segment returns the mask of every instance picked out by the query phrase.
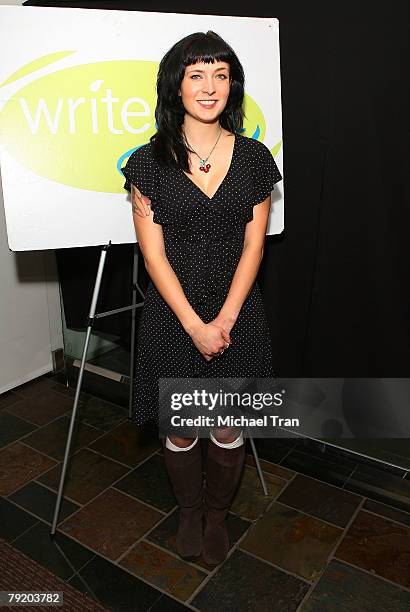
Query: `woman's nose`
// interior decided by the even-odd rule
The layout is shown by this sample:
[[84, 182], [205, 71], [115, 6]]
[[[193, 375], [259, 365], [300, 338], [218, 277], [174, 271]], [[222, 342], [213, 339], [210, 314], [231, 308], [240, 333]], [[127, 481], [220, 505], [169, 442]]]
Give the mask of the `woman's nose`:
[[203, 92], [209, 94], [209, 95], [213, 93], [214, 93], [215, 89], [214, 85], [212, 81], [212, 78], [211, 77], [205, 81], [203, 88]]

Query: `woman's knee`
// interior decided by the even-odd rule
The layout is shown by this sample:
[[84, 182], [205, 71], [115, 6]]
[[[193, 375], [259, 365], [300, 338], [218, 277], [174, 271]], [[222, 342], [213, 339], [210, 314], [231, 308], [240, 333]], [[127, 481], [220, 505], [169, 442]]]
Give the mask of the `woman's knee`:
[[227, 427], [223, 428], [215, 428], [211, 430], [213, 435], [219, 442], [224, 443], [229, 443], [233, 442], [238, 439], [238, 438], [242, 430], [238, 427]]
[[[176, 446], [183, 448], [185, 448], [191, 445], [192, 445], [193, 442], [195, 438], [184, 438], [176, 436], [168, 436], [168, 439]], [[164, 442], [165, 445], [166, 440], [166, 438], [163, 442]]]

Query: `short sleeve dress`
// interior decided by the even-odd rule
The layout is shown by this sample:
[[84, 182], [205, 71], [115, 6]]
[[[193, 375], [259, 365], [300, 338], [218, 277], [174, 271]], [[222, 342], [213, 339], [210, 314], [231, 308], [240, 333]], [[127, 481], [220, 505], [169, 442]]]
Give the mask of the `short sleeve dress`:
[[[157, 163], [153, 155], [151, 141], [132, 153], [122, 171], [126, 179], [124, 189], [131, 191], [131, 181], [142, 193], [150, 198], [154, 222], [162, 225], [166, 254], [190, 304], [205, 323], [214, 319], [223, 305], [242, 252], [246, 224], [253, 219], [253, 206], [263, 202], [282, 178], [277, 166], [269, 150], [262, 142], [236, 133], [231, 164], [215, 195], [211, 199], [180, 169], [168, 169]], [[202, 356], [170, 307], [150, 280], [147, 290], [138, 329], [132, 408], [132, 421], [138, 425], [151, 421], [158, 424], [159, 402], [159, 378], [267, 378], [273, 376], [270, 334], [260, 290], [256, 280], [245, 300], [238, 317], [230, 333], [232, 344], [223, 354], [208, 361]]]

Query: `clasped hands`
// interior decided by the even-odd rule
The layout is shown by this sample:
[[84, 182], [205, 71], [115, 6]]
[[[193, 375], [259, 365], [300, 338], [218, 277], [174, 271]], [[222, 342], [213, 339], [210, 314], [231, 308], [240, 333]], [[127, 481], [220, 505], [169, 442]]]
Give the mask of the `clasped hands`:
[[193, 330], [190, 334], [192, 340], [196, 347], [205, 359], [209, 361], [213, 358], [222, 354], [230, 346], [231, 342], [230, 332], [233, 325], [222, 320], [218, 316], [208, 323], [200, 322]]

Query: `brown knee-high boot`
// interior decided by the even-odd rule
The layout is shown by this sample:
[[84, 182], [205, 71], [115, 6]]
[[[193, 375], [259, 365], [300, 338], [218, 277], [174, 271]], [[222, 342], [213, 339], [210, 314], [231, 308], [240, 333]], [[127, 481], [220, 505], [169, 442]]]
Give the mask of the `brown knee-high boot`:
[[230, 543], [225, 520], [237, 489], [244, 465], [245, 453], [245, 445], [230, 449], [219, 447], [209, 439], [208, 451], [205, 494], [205, 527], [203, 543], [203, 559], [209, 565], [217, 565], [225, 559], [229, 550]]
[[202, 457], [200, 440], [198, 440], [192, 449], [185, 451], [174, 451], [167, 448], [163, 439], [163, 449], [166, 468], [180, 509], [178, 530], [176, 540], [177, 553], [183, 558], [188, 560], [200, 557], [202, 550], [203, 524], [203, 516], [204, 510], [203, 493]]

